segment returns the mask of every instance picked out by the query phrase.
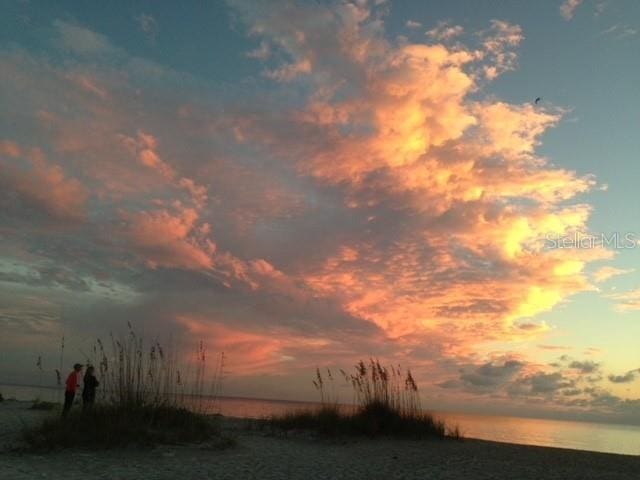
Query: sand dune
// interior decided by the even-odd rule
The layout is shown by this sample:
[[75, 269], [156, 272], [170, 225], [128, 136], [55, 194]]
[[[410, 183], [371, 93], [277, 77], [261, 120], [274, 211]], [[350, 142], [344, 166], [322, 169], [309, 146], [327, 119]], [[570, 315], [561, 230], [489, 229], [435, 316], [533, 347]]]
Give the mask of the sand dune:
[[247, 428], [250, 422], [240, 419], [222, 419], [224, 432], [237, 440], [237, 446], [223, 451], [206, 446], [165, 446], [152, 449], [131, 449], [101, 452], [87, 451], [64, 451], [37, 455], [10, 451], [6, 447], [19, 444], [20, 429], [39, 420], [46, 413], [29, 411], [25, 402], [4, 402], [0, 407], [0, 444], [6, 446], [0, 455], [0, 479], [23, 480], [38, 478], [73, 480], [80, 479], [181, 479], [394, 479], [563, 479], [636, 479], [640, 468], [640, 457], [627, 456], [466, 440], [461, 442], [449, 441], [371, 440], [365, 439], [334, 441], [319, 440], [305, 433], [294, 433], [274, 436], [266, 432]]

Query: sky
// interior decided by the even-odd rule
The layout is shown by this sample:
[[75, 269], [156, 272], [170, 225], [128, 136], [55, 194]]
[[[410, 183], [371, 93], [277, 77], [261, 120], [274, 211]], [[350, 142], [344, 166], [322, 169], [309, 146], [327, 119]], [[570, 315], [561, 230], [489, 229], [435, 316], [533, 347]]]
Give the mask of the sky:
[[361, 358], [412, 368], [425, 407], [443, 410], [640, 423], [640, 296], [638, 200], [640, 100], [640, 3], [633, 1], [340, 1], [230, 0], [226, 2], [3, 2], [0, 33], [0, 382], [34, 383], [38, 355], [48, 372], [57, 366], [61, 336], [66, 338], [66, 364], [80, 360], [95, 338], [126, 330], [127, 321], [146, 337], [174, 342], [182, 353], [202, 339], [209, 352], [226, 352], [224, 394], [315, 401], [314, 368], [349, 369]]

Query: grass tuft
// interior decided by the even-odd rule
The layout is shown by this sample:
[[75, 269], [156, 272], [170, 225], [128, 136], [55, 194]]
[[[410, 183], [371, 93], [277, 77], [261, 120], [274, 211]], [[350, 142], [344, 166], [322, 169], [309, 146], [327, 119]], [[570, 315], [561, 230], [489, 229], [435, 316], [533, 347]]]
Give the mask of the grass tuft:
[[368, 363], [361, 361], [355, 366], [355, 373], [351, 374], [341, 371], [343, 377], [352, 388], [355, 402], [355, 407], [340, 406], [334, 393], [333, 377], [328, 369], [325, 377], [318, 368], [313, 383], [320, 394], [322, 405], [319, 409], [290, 412], [283, 415], [271, 417], [267, 423], [272, 428], [286, 431], [297, 430], [311, 430], [323, 436], [352, 435], [409, 437], [414, 438], [443, 438], [447, 437], [462, 438], [458, 428], [450, 429], [442, 421], [435, 419], [432, 415], [421, 410], [417, 385], [410, 371], [403, 372], [400, 366], [387, 368], [381, 365], [379, 361], [371, 359]]
[[382, 436], [417, 438], [421, 439], [430, 438], [444, 438], [449, 436], [448, 431], [445, 424], [427, 413], [404, 414], [383, 404], [372, 404], [357, 408], [353, 411], [343, 410], [332, 407], [322, 407], [318, 409], [292, 412], [279, 416], [271, 417], [268, 422], [272, 429], [277, 429], [285, 431], [306, 430], [313, 431], [324, 437], [363, 435], [371, 437]]
[[62, 448], [112, 448], [130, 445], [151, 446], [157, 444], [177, 444], [202, 442], [210, 439], [219, 432], [212, 418], [192, 412], [186, 409], [170, 406], [142, 406], [98, 405], [89, 411], [72, 414], [65, 419], [57, 418], [46, 419], [42, 424], [31, 430], [25, 432], [25, 439], [30, 447], [35, 450], [52, 450]]

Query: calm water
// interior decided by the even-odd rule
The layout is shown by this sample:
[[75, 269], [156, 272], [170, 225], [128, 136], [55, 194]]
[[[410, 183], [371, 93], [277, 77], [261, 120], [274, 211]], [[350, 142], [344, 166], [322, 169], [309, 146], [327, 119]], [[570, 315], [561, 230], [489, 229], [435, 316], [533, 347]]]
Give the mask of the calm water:
[[[453, 413], [435, 412], [436, 416], [444, 420], [451, 426], [458, 425], [464, 437], [511, 443], [566, 448], [623, 454], [640, 455], [640, 426], [566, 421], [495, 416], [473, 415]], [[218, 411], [224, 415], [251, 418], [259, 418], [298, 409], [309, 409], [314, 403], [222, 397], [217, 400]], [[6, 399], [13, 397], [19, 400], [31, 400], [37, 397], [49, 401], [60, 401], [62, 394], [60, 390], [45, 388], [0, 385], [0, 390]]]

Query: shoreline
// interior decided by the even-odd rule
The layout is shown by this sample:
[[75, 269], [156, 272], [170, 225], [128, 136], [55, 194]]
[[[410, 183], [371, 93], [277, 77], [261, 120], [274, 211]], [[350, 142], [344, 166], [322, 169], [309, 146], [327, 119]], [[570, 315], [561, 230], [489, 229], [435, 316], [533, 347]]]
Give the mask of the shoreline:
[[[235, 440], [236, 446], [222, 450], [212, 445], [164, 445], [151, 448], [132, 448], [98, 451], [75, 449], [36, 454], [25, 452], [4, 450], [0, 455], [0, 478], [19, 480], [46, 478], [73, 480], [86, 479], [146, 479], [267, 478], [298, 478], [306, 480], [344, 478], [457, 479], [461, 478], [537, 480], [544, 479], [581, 480], [591, 478], [620, 480], [631, 478], [640, 470], [640, 456], [514, 444], [473, 439], [455, 440], [415, 440], [357, 437], [325, 439], [304, 431], [275, 432], [256, 428], [256, 420], [234, 417], [220, 417], [221, 433]], [[31, 425], [53, 413], [29, 410], [29, 402], [0, 403], [0, 440], [17, 442], [23, 425]]]
[[[512, 419], [528, 421], [545, 421], [575, 424], [581, 424], [611, 426], [634, 427], [640, 428], [640, 423], [631, 423], [619, 418], [603, 418], [599, 416], [592, 416], [588, 418], [578, 417], [565, 417], [554, 415], [526, 415], [504, 414], [493, 412], [486, 412], [424, 408], [425, 412], [432, 414], [436, 417], [463, 417], [495, 419]], [[288, 399], [269, 398], [238, 395], [217, 395], [216, 399], [224, 401], [244, 401], [258, 404], [262, 403], [295, 405], [303, 407], [312, 407], [320, 406], [322, 402], [310, 400]], [[36, 385], [5, 382], [0, 382], [0, 393], [2, 393], [1, 387], [4, 386], [22, 389], [36, 390], [40, 389], [62, 394], [64, 386], [56, 385]], [[5, 400], [18, 401], [32, 401], [32, 399], [5, 397]], [[356, 405], [347, 403], [340, 403], [340, 405], [349, 408]], [[557, 449], [566, 447], [553, 447]]]

